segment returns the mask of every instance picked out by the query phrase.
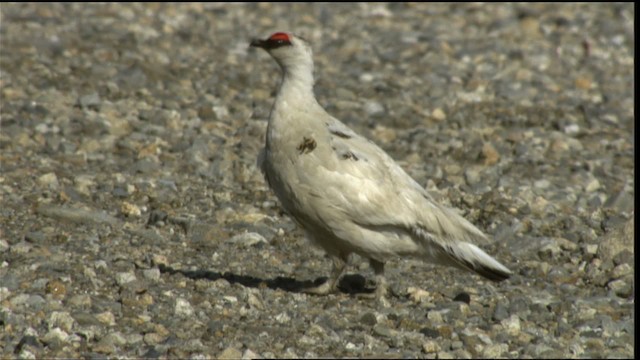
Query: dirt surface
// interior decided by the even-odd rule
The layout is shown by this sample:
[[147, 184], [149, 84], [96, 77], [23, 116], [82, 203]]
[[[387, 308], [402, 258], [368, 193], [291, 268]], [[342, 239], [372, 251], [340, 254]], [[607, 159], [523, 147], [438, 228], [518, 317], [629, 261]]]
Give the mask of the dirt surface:
[[[634, 343], [634, 4], [624, 4], [10, 4], [0, 4], [0, 353], [3, 358], [230, 358], [365, 357], [410, 358], [506, 357], [513, 358], [565, 357], [588, 358], [633, 357]], [[329, 275], [331, 260], [310, 245], [282, 210], [255, 165], [281, 71], [267, 54], [248, 49], [249, 40], [279, 31], [295, 31], [312, 42], [316, 64], [316, 95], [327, 111], [381, 146], [441, 202], [456, 208], [495, 241], [483, 249], [516, 272], [512, 278], [497, 285], [465, 272], [401, 258], [387, 263], [387, 278], [395, 294], [387, 308], [355, 296], [371, 290], [372, 273], [365, 260], [355, 257], [337, 295], [313, 296], [300, 293], [300, 289]]]

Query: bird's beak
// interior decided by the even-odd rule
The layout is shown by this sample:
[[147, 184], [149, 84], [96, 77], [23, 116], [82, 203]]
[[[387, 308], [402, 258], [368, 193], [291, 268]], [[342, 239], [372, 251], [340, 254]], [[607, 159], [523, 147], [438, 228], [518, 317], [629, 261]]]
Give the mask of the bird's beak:
[[250, 44], [250, 47], [256, 47], [265, 49], [266, 41], [265, 40], [257, 39], [253, 39]]

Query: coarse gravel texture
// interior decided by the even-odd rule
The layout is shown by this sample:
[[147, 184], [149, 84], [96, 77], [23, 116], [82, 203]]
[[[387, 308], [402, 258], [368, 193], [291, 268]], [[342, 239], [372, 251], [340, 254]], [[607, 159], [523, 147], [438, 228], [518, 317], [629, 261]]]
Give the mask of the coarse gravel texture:
[[[614, 358], [634, 355], [634, 4], [614, 4], [34, 4], [0, 4], [0, 358], [246, 358], [349, 357], [420, 358], [496, 357], [519, 358]], [[283, 213], [255, 165], [281, 71], [266, 53], [248, 49], [249, 40], [281, 30], [297, 31], [313, 44], [316, 64], [316, 95], [330, 113], [380, 145], [440, 201], [457, 208], [496, 241], [484, 249], [514, 271], [514, 277], [497, 285], [472, 274], [407, 259], [389, 261], [386, 274], [394, 293], [388, 308], [356, 294], [371, 291], [372, 272], [364, 260], [355, 256], [338, 295], [314, 296], [301, 293], [301, 288], [328, 276], [331, 260], [303, 239], [302, 231]]]

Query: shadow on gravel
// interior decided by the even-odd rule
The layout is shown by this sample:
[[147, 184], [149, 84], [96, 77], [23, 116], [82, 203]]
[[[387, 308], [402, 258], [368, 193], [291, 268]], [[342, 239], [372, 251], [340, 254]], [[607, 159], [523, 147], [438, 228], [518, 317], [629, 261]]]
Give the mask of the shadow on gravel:
[[[213, 271], [199, 270], [193, 271], [179, 270], [163, 265], [159, 265], [159, 269], [162, 273], [175, 274], [180, 274], [188, 278], [195, 280], [205, 279], [213, 281], [220, 279], [224, 279], [233, 284], [239, 284], [247, 287], [258, 288], [262, 288], [266, 287], [275, 290], [281, 290], [294, 293], [301, 293], [304, 289], [322, 284], [327, 278], [321, 277], [313, 281], [309, 280], [304, 281], [300, 281], [293, 278], [280, 276], [272, 279], [264, 279], [256, 277], [244, 275], [238, 275], [228, 272], [222, 273]], [[365, 278], [358, 274], [347, 274], [342, 277], [338, 286], [341, 291], [348, 294], [372, 293], [374, 290], [367, 287]]]

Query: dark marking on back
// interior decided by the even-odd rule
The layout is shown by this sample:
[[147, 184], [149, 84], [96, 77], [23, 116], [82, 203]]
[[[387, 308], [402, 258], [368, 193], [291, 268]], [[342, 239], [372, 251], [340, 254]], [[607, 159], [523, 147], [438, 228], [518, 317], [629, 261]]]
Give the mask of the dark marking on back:
[[298, 150], [300, 154], [304, 154], [312, 152], [316, 147], [317, 145], [316, 141], [312, 138], [303, 137], [303, 141], [298, 145], [297, 150]]
[[337, 130], [334, 130], [330, 129], [330, 133], [344, 139], [350, 139], [351, 137], [351, 135], [345, 133]]
[[359, 159], [355, 154], [350, 151], [344, 152], [346, 153], [341, 154], [342, 159], [351, 159], [355, 161], [358, 161]]

